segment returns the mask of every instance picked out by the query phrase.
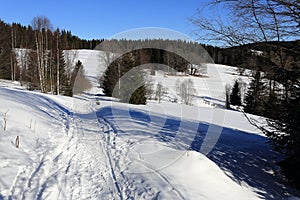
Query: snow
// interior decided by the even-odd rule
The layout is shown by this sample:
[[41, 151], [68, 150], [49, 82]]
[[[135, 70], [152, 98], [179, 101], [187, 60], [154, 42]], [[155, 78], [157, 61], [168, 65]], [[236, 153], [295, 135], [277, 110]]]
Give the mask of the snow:
[[253, 50], [252, 48], [251, 52], [252, 54], [258, 56], [262, 56], [263, 55], [263, 51]]
[[[72, 98], [38, 93], [25, 90], [17, 82], [0, 81], [0, 114], [4, 113], [8, 110], [7, 130], [0, 129], [0, 199], [198, 199], [271, 199], [294, 198], [295, 191], [289, 188], [279, 173], [276, 162], [283, 156], [273, 150], [265, 136], [248, 122], [242, 112], [231, 110], [226, 110], [221, 106], [224, 102], [224, 87], [226, 83], [233, 83], [235, 78], [250, 79], [237, 75], [234, 68], [226, 66], [209, 64], [206, 78], [192, 77], [181, 77], [181, 79], [192, 78], [197, 88], [197, 97], [193, 106], [178, 104], [165, 101], [161, 103], [152, 100], [146, 105], [128, 105], [103, 96], [101, 89], [97, 87], [97, 78], [105, 69], [101, 64], [98, 51], [78, 50], [78, 59], [82, 60], [88, 75], [94, 86], [91, 90]], [[161, 81], [171, 91], [178, 77], [153, 76], [155, 82]], [[14, 144], [17, 136], [20, 136], [20, 147], [16, 148]], [[250, 116], [258, 120], [259, 116]], [[211, 130], [218, 131], [213, 134]]]

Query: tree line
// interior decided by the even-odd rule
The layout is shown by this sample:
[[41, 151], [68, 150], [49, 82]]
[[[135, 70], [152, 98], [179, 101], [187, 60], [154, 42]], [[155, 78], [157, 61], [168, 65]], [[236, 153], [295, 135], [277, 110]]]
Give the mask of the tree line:
[[[80, 49], [84, 48], [88, 49], [92, 49], [104, 40], [82, 40], [76, 36], [72, 35], [70, 31], [56, 29], [54, 30], [50, 20], [44, 16], [40, 16], [33, 19], [31, 25], [25, 26], [15, 23], [9, 24], [0, 20], [0, 78], [5, 79], [16, 80], [27, 86], [28, 89], [37, 89], [44, 93], [72, 95], [72, 81], [76, 75], [74, 73], [81, 70], [77, 69], [83, 67], [81, 62], [76, 63], [77, 68], [69, 65], [76, 65], [73, 63], [66, 63], [66, 58], [70, 56], [63, 53], [64, 50], [75, 49]], [[77, 67], [80, 63], [81, 67]]]

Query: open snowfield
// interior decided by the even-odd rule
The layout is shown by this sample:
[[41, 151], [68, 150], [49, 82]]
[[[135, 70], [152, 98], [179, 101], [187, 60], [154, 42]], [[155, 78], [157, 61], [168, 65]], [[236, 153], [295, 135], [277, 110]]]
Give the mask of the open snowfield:
[[[97, 86], [96, 77], [105, 70], [99, 66], [98, 52], [83, 50], [79, 50], [78, 57], [83, 63], [88, 75], [94, 86], [91, 90], [72, 97], [55, 96], [24, 90], [18, 83], [0, 80], [0, 114], [7, 112], [7, 129], [3, 131], [3, 116], [0, 116], [1, 123], [0, 132], [0, 199], [193, 199], [198, 200], [203, 199], [296, 199], [297, 192], [287, 186], [276, 163], [284, 156], [275, 152], [264, 135], [249, 123], [242, 112], [223, 109], [226, 83], [231, 83], [238, 77], [233, 67], [209, 64], [207, 78], [191, 77], [181, 77], [193, 79], [197, 91], [194, 106], [190, 106], [163, 101], [162, 104], [152, 100], [146, 105], [129, 105], [117, 102], [102, 95], [102, 91]], [[162, 76], [158, 73], [153, 79], [155, 83], [161, 81], [169, 90], [170, 95], [175, 89], [175, 83], [178, 77]], [[15, 148], [15, 140], [18, 135], [20, 139], [20, 148]], [[241, 77], [247, 82], [249, 78]], [[251, 116], [259, 120], [258, 116]]]

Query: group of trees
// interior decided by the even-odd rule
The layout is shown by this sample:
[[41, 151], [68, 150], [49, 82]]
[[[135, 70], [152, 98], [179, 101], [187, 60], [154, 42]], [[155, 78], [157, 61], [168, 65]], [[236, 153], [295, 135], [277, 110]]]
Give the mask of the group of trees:
[[[267, 71], [270, 67], [265, 64], [269, 62], [267, 56], [268, 55], [276, 55], [278, 50], [277, 47], [277, 42], [271, 41], [263, 42], [265, 41], [257, 41], [252, 43], [246, 44], [243, 43], [237, 46], [221, 47], [203, 44], [197, 42], [177, 40], [156, 39], [134, 40], [129, 40], [123, 39], [119, 40], [114, 39], [110, 40], [104, 40], [96, 49], [123, 54], [124, 52], [128, 52], [139, 49], [140, 53], [147, 56], [141, 59], [150, 63], [159, 63], [167, 65], [178, 71], [187, 72], [189, 69], [187, 59], [189, 62], [193, 61], [193, 57], [197, 56], [200, 60], [207, 61], [209, 60], [205, 58], [206, 53], [211, 57], [211, 62], [244, 68], [252, 69], [256, 70], [257, 66], [261, 67], [260, 71]], [[293, 68], [300, 66], [296, 63], [300, 63], [300, 58], [295, 51], [300, 51], [300, 40], [294, 41], [281, 41], [280, 45], [282, 46], [282, 52]], [[180, 57], [174, 53], [173, 49], [178, 49], [182, 52], [189, 52], [190, 56], [185, 59]], [[263, 56], [257, 53], [257, 52], [264, 52]], [[157, 48], [148, 48], [153, 46]]]
[[[201, 31], [199, 37], [203, 39], [208, 39], [216, 41], [223, 41], [223, 44], [232, 46], [231, 50], [239, 52], [242, 57], [244, 53], [253, 54], [247, 57], [243, 63], [236, 62], [235, 65], [244, 64], [241, 66], [253, 69], [253, 75], [251, 84], [245, 98], [245, 111], [251, 113], [267, 117], [270, 128], [260, 127], [272, 140], [277, 147], [287, 153], [289, 158], [282, 162], [281, 165], [287, 177], [291, 180], [293, 184], [300, 188], [300, 175], [298, 170], [300, 166], [300, 92], [300, 48], [299, 44], [300, 28], [300, 8], [298, 0], [251, 0], [251, 1], [239, 0], [233, 1], [221, 0], [210, 2], [211, 10], [221, 7], [229, 15], [225, 22], [220, 18], [211, 18], [201, 15], [201, 11], [199, 11], [200, 16], [191, 20]], [[246, 52], [241, 49], [245, 47], [249, 47]], [[296, 40], [290, 42], [285, 40]]]
[[[117, 58], [112, 53], [103, 55], [100, 58], [111, 63], [106, 63], [107, 68], [103, 76], [100, 81], [101, 86], [105, 95], [119, 98], [123, 102], [138, 104], [146, 104], [146, 96], [152, 98], [153, 94], [148, 93], [154, 93], [155, 98], [160, 102], [166, 93], [166, 88], [162, 86], [162, 83], [158, 83], [155, 91], [151, 90], [152, 85], [147, 82], [146, 75], [144, 69], [150, 70], [152, 75], [154, 75], [155, 70], [168, 70], [169, 75], [176, 72], [186, 72], [190, 63], [182, 57], [173, 52], [154, 48], [140, 48], [142, 49], [137, 49], [124, 54]], [[195, 92], [192, 80], [189, 79], [182, 82], [177, 82], [176, 89], [179, 96], [181, 97], [182, 103], [189, 105], [192, 104], [192, 99]], [[120, 42], [126, 42], [134, 44], [133, 41], [124, 40]], [[153, 40], [155, 41], [163, 44], [163, 40]], [[183, 43], [180, 41], [174, 41], [174, 43]], [[142, 66], [142, 68], [136, 67], [138, 66]], [[164, 67], [167, 69], [160, 69]], [[149, 63], [153, 64], [147, 65]]]
[[47, 17], [41, 16], [33, 18], [31, 25], [26, 27], [16, 23], [8, 24], [0, 20], [0, 78], [4, 79], [17, 80], [26, 85], [30, 89], [39, 89], [42, 93], [63, 94], [72, 95], [72, 84], [71, 77], [74, 76], [74, 63], [65, 63], [65, 57], [64, 50], [83, 48], [93, 48], [104, 40], [95, 40], [89, 41], [80, 39], [77, 37], [72, 35], [70, 31], [60, 30], [58, 29], [54, 30], [50, 21]]
[[[96, 49], [108, 52], [112, 52], [118, 54], [123, 54], [127, 52], [137, 51], [139, 55], [139, 59], [141, 64], [148, 63], [157, 63], [166, 65], [175, 70], [181, 72], [187, 72], [189, 69], [189, 65], [196, 57], [204, 62], [207, 60], [208, 55], [202, 45], [198, 43], [179, 40], [155, 39], [135, 40], [129, 40], [123, 39], [119, 40], [113, 39], [111, 40], [106, 40], [102, 43]], [[104, 58], [104, 60], [110, 60], [105, 58]], [[184, 55], [186, 57], [181, 57]]]
[[111, 62], [108, 66], [101, 80], [101, 86], [105, 95], [117, 98], [122, 102], [134, 104], [146, 104], [146, 84], [144, 75], [143, 71], [134, 67], [140, 65], [141, 61], [139, 55], [140, 55], [138, 51], [134, 51], [125, 54]]

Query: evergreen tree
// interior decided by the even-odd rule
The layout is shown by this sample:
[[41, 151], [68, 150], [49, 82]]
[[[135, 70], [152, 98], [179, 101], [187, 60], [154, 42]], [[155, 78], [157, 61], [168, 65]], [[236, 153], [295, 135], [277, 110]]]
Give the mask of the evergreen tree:
[[103, 90], [103, 92], [106, 96], [110, 96], [111, 97], [113, 93], [113, 91], [115, 87], [119, 80], [119, 77], [121, 77], [120, 72], [120, 60], [118, 59], [116, 60], [108, 66], [102, 78], [100, 85]]
[[77, 70], [77, 73], [75, 81], [73, 90], [75, 94], [78, 94], [84, 91], [86, 91], [92, 88], [92, 85], [88, 78], [87, 79], [86, 72], [83, 65], [81, 63], [81, 67], [80, 65], [78, 72]]
[[265, 90], [266, 88], [264, 84], [261, 79], [260, 71], [257, 71], [253, 79], [250, 84], [248, 91], [245, 98], [245, 109], [244, 107], [245, 112], [258, 115], [263, 115], [265, 110], [264, 107], [266, 101], [266, 97]]
[[240, 83], [236, 80], [232, 89], [232, 91], [230, 95], [230, 104], [236, 106], [241, 106], [241, 94], [239, 84]]
[[277, 100], [277, 105], [272, 109], [273, 114], [269, 120], [268, 118], [269, 126], [273, 128], [273, 131], [266, 131], [267, 137], [271, 138], [276, 147], [286, 153], [289, 156], [283, 161], [280, 164], [286, 176], [290, 180], [292, 180], [291, 183], [298, 188], [300, 188], [300, 175], [299, 171], [300, 165], [300, 89], [299, 91], [300, 84], [299, 79], [293, 82], [289, 91], [289, 99], [281, 99]]
[[145, 106], [146, 102], [146, 89], [144, 84], [143, 86], [142, 86], [135, 90], [133, 94], [131, 96], [129, 102], [131, 104], [144, 104]]
[[12, 48], [11, 50], [11, 45], [9, 44], [10, 38], [10, 26], [2, 21], [0, 19], [0, 78], [3, 79], [10, 79], [11, 77], [11, 67], [10, 63]]
[[[68, 78], [64, 79], [63, 84], [63, 89], [62, 87], [64, 94], [64, 95], [73, 97], [73, 89], [76, 77], [78, 72], [82, 66], [82, 64], [80, 60], [78, 60], [72, 72], [71, 71], [71, 75], [69, 79]], [[65, 76], [68, 77], [68, 75]]]
[[[134, 104], [146, 104], [146, 88], [143, 73], [136, 71], [137, 69], [130, 71], [132, 69], [136, 66], [138, 61], [136, 57], [131, 53], [127, 53], [109, 65], [104, 74], [101, 86], [105, 95], [109, 96], [113, 96], [119, 98], [123, 102]], [[134, 91], [135, 87], [142, 83], [142, 85]]]
[[225, 105], [226, 109], [230, 109], [230, 92], [231, 88], [229, 84], [226, 84], [225, 89]]

